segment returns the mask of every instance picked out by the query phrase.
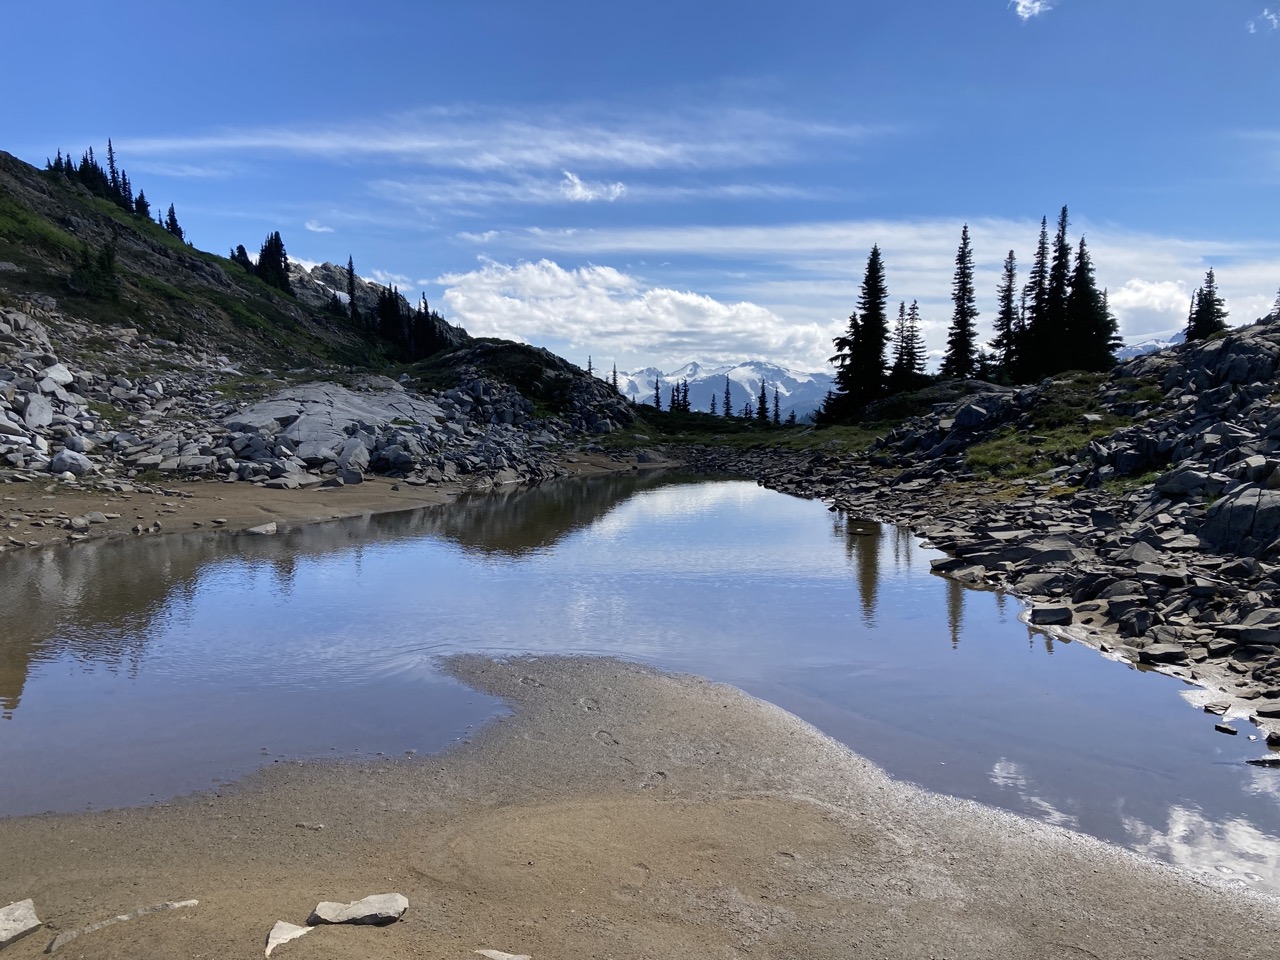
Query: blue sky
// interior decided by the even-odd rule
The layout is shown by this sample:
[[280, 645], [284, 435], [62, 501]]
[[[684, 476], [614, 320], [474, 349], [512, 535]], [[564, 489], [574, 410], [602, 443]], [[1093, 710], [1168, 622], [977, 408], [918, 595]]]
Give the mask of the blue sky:
[[941, 352], [950, 315], [949, 286], [962, 222], [971, 225], [985, 335], [1003, 257], [1014, 248], [1024, 280], [1042, 218], [1070, 205], [1073, 241], [1084, 233], [1128, 340], [1172, 332], [1185, 322], [1189, 297], [1212, 265], [1235, 323], [1266, 314], [1280, 286], [1280, 69], [1280, 0], [1112, 0], [916, 0], [839, 2], [491, 0], [404, 3], [64, 2], [7, 9], [5, 61], [2, 148], [32, 162], [113, 140], [124, 169], [161, 209], [171, 201], [194, 244], [220, 253], [241, 242], [254, 253], [268, 231], [280, 229], [290, 256], [310, 262], [355, 260], [358, 273], [398, 284], [475, 333], [527, 339], [582, 363], [628, 368], [763, 358], [819, 370], [855, 301], [870, 245], [881, 245], [892, 299], [920, 300], [930, 349]]

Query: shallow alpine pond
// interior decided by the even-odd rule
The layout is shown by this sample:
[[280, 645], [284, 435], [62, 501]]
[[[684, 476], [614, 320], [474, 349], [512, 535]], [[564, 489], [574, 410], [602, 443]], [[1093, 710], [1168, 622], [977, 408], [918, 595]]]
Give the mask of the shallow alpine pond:
[[446, 507], [292, 528], [273, 538], [206, 534], [116, 541], [0, 556], [0, 599], [7, 614], [0, 642], [0, 816], [143, 803], [211, 787], [275, 760], [441, 750], [505, 708], [442, 673], [437, 657], [452, 652], [592, 654], [616, 656], [731, 683], [797, 714], [902, 779], [1078, 830], [1167, 861], [1261, 890], [1280, 893], [1280, 772], [1244, 764], [1267, 750], [1243, 721], [1237, 737], [1216, 733], [1192, 686], [1108, 660], [1082, 644], [1057, 641], [1022, 624], [1016, 599], [965, 588], [930, 574], [929, 561], [939, 555], [902, 529], [858, 521], [749, 483], [647, 474], [572, 481], [464, 499]]

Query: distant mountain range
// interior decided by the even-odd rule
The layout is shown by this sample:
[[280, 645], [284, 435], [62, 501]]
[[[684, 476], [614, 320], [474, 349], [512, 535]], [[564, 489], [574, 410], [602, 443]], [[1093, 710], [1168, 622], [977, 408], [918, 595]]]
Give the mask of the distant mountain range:
[[670, 372], [651, 367], [628, 373], [618, 372], [619, 390], [626, 396], [640, 403], [653, 404], [656, 380], [661, 385], [662, 407], [667, 410], [674, 387], [683, 381], [688, 381], [690, 406], [695, 411], [708, 411], [714, 395], [718, 414], [723, 412], [724, 394], [727, 377], [734, 412], [739, 413], [749, 403], [756, 404], [762, 382], [766, 384], [771, 405], [774, 389], [778, 391], [781, 417], [786, 418], [793, 409], [801, 421], [820, 407], [826, 394], [834, 385], [833, 377], [826, 373], [801, 372], [763, 361], [748, 361], [735, 365], [707, 366], [694, 361]]
[[1149, 353], [1160, 351], [1185, 342], [1185, 331], [1179, 331], [1169, 339], [1153, 338], [1123, 347], [1116, 352], [1117, 359], [1123, 361]]

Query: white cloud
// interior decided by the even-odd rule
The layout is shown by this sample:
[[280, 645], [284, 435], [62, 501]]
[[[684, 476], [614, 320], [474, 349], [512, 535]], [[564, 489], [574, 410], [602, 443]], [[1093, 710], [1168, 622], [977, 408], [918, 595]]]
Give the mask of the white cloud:
[[305, 226], [306, 230], [316, 233], [333, 233], [335, 228], [323, 225], [314, 219], [306, 221]]
[[[404, 275], [379, 269], [373, 269], [365, 276], [386, 287], [397, 286], [402, 292], [412, 285], [412, 278]], [[357, 269], [357, 274], [364, 274], [361, 270]]]
[[1269, 8], [1265, 8], [1256, 20], [1252, 19], [1246, 22], [1247, 31], [1251, 34], [1256, 34], [1259, 24], [1265, 29], [1268, 27], [1273, 30], [1280, 29], [1280, 8], [1274, 11]]
[[615, 360], [624, 368], [644, 365], [677, 366], [694, 357], [707, 362], [732, 362], [762, 357], [807, 368], [830, 354], [830, 333], [822, 325], [789, 322], [762, 306], [749, 302], [726, 303], [704, 294], [644, 284], [639, 278], [612, 267], [592, 265], [569, 269], [547, 259], [506, 264], [483, 258], [477, 270], [445, 275], [434, 281], [446, 287], [442, 297], [451, 317], [475, 335], [502, 337], [549, 346], [554, 350]]
[[[695, 265], [673, 279], [693, 289], [733, 291], [728, 296], [745, 298], [790, 323], [826, 331], [826, 343], [812, 351], [809, 369], [821, 369], [833, 335], [839, 332], [855, 300], [869, 249], [876, 243], [883, 252], [891, 301], [919, 299], [927, 345], [935, 355], [943, 349], [952, 310], [950, 287], [960, 224], [949, 220], [920, 221], [838, 221], [745, 226], [640, 227], [605, 230], [533, 230], [503, 236], [506, 246], [573, 260], [677, 259]], [[1073, 238], [1086, 234], [1100, 287], [1107, 288], [1124, 337], [1131, 342], [1171, 333], [1185, 325], [1188, 299], [1213, 265], [1233, 323], [1245, 323], [1267, 313], [1280, 280], [1280, 241], [1229, 242], [1150, 235], [1083, 223], [1070, 226]], [[1025, 281], [1039, 222], [988, 218], [969, 221], [975, 251], [980, 337], [989, 338], [1002, 261], [1009, 248], [1019, 252], [1019, 278]]]
[[615, 201], [627, 193], [627, 186], [622, 182], [609, 183], [584, 181], [571, 171], [565, 170], [559, 186], [561, 195], [573, 202]]
[[1025, 22], [1032, 18], [1045, 14], [1054, 7], [1056, 0], [1010, 0], [1009, 6], [1013, 7], [1017, 16]]
[[546, 109], [533, 118], [504, 111], [472, 108], [437, 108], [355, 124], [324, 127], [258, 127], [170, 137], [141, 138], [121, 142], [120, 150], [139, 157], [206, 156], [212, 153], [265, 156], [282, 154], [307, 155], [346, 162], [356, 158], [378, 158], [408, 166], [484, 171], [592, 169], [724, 169], [771, 165], [781, 161], [809, 157], [819, 141], [843, 144], [886, 135], [888, 128], [814, 122], [759, 110], [706, 107], [683, 108], [659, 114], [615, 109], [605, 113], [585, 108]]

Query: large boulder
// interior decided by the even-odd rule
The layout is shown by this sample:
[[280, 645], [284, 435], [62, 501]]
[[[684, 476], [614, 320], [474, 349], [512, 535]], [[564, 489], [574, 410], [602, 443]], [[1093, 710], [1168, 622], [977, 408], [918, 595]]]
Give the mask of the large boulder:
[[1260, 556], [1267, 552], [1280, 536], [1280, 491], [1249, 486], [1241, 489], [1218, 500], [1207, 511], [1204, 524], [1199, 531], [1203, 540], [1216, 549], [1224, 552], [1246, 556]]

